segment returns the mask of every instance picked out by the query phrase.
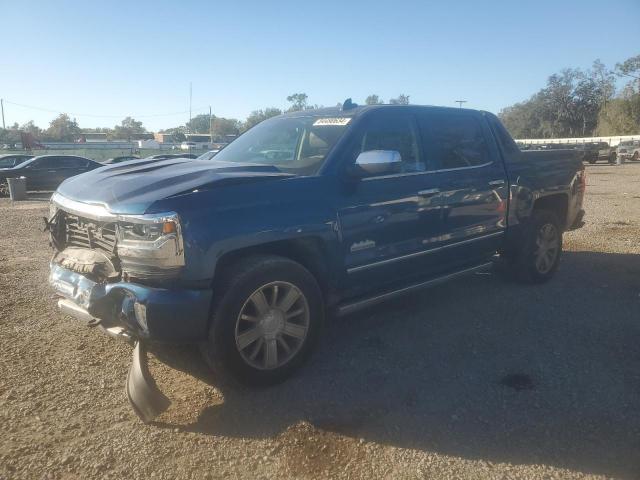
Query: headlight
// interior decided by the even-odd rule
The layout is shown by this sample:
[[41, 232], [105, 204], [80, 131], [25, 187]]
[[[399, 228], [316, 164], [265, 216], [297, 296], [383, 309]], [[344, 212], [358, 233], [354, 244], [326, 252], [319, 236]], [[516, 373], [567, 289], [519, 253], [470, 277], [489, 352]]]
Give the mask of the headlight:
[[173, 212], [159, 214], [131, 216], [119, 215], [117, 225], [117, 253], [122, 265], [123, 273], [138, 278], [161, 279], [175, 276], [185, 264], [184, 259], [183, 241], [179, 219], [177, 214]]

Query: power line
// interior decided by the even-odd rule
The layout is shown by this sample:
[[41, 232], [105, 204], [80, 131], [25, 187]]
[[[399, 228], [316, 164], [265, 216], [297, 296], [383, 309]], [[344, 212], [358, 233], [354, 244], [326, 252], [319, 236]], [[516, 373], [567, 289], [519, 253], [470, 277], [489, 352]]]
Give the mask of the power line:
[[[57, 110], [14, 102], [4, 99], [4, 103], [24, 108], [59, 114], [66, 114], [75, 117], [109, 118], [123, 118], [128, 116], [136, 118], [147, 118], [167, 116], [172, 116], [183, 115], [190, 112], [189, 110], [177, 112], [150, 114], [142, 114], [110, 115], [87, 114], [83, 113], [77, 113]], [[200, 107], [193, 110], [198, 111], [206, 112], [208, 107]]]

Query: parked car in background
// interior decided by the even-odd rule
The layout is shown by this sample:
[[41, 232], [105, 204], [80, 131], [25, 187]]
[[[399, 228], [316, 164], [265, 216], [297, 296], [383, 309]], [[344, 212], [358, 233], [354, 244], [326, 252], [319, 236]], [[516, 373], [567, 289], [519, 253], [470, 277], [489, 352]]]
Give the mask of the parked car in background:
[[577, 148], [579, 150], [582, 152], [582, 160], [591, 164], [595, 164], [598, 160], [600, 155], [601, 146], [600, 142], [586, 142], [588, 143], [579, 144]]
[[636, 161], [640, 161], [640, 140], [633, 140], [629, 141], [624, 141], [619, 143], [617, 147], [617, 155], [624, 161], [629, 160]]
[[598, 142], [598, 160], [604, 160], [611, 164], [615, 163], [617, 154], [616, 151], [616, 147], [612, 147], [606, 142]]
[[5, 185], [4, 189], [6, 192], [6, 178], [12, 178], [25, 177], [27, 190], [53, 190], [66, 179], [102, 166], [100, 163], [80, 156], [64, 155], [41, 155], [27, 160], [12, 168], [0, 170], [0, 183]]
[[197, 157], [197, 160], [210, 160], [221, 150], [217, 149], [216, 150], [212, 150], [208, 151]]
[[188, 142], [186, 141], [181, 143], [180, 148], [183, 150], [187, 150], [196, 149], [198, 146], [198, 144], [194, 142]]
[[120, 156], [111, 158], [101, 163], [106, 164], [111, 164], [120, 163], [126, 161], [135, 160], [141, 158], [139, 156], [131, 155], [123, 155], [125, 156]]
[[[55, 251], [49, 280], [60, 297], [58, 305], [63, 312], [119, 335], [136, 340], [201, 344], [209, 364], [250, 384], [272, 384], [289, 376], [312, 351], [328, 312], [343, 315], [413, 291], [490, 267], [494, 255], [500, 254], [507, 269], [524, 282], [541, 283], [553, 278], [561, 257], [563, 231], [582, 226], [585, 167], [574, 150], [521, 151], [495, 115], [466, 109], [387, 105], [355, 107], [347, 101], [343, 107], [295, 112], [265, 120], [231, 143], [210, 162], [166, 161], [156, 167], [140, 162], [104, 168], [64, 182], [53, 196], [49, 224]], [[91, 232], [109, 232], [109, 242], [91, 244]], [[87, 233], [70, 239], [64, 232], [81, 224]], [[136, 359], [129, 381], [145, 378]], [[138, 412], [145, 411], [132, 395], [142, 390], [130, 387], [129, 394]]]
[[12, 168], [29, 159], [34, 157], [34, 155], [24, 154], [8, 154], [4, 155], [0, 155], [0, 169]]

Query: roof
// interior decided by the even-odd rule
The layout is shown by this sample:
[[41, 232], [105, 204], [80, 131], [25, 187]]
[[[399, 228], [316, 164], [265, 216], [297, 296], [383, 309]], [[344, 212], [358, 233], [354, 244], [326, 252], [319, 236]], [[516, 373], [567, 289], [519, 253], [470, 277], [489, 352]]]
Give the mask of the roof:
[[455, 107], [450, 107], [423, 105], [412, 105], [377, 104], [379, 105], [361, 105], [345, 110], [340, 107], [332, 107], [304, 110], [284, 113], [281, 117], [298, 117], [321, 116], [356, 117], [369, 110], [385, 109], [404, 109], [411, 110], [422, 109], [437, 110], [455, 112], [470, 112], [477, 113], [478, 110]]

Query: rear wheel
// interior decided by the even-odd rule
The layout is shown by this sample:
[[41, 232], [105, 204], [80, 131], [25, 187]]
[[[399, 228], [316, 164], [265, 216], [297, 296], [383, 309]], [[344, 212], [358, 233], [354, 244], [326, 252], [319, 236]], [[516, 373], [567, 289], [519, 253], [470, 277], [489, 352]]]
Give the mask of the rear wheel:
[[294, 372], [310, 354], [318, 338], [324, 317], [322, 296], [315, 278], [301, 265], [285, 258], [273, 256], [255, 256], [238, 263], [222, 283], [226, 286], [215, 307], [209, 340], [204, 349], [205, 357], [213, 368], [223, 374], [227, 373], [244, 383], [255, 385], [267, 385], [281, 382]]
[[7, 197], [9, 196], [9, 192], [8, 183], [6, 179], [2, 180], [0, 180], [0, 197]]
[[531, 219], [524, 228], [523, 238], [520, 246], [509, 261], [510, 268], [518, 280], [528, 283], [543, 283], [549, 280], [555, 273], [558, 267], [562, 250], [562, 231], [557, 216], [552, 212], [544, 210], [537, 210], [532, 213]]
[[634, 161], [639, 161], [640, 159], [640, 153], [636, 151], [633, 156], [632, 159]]

